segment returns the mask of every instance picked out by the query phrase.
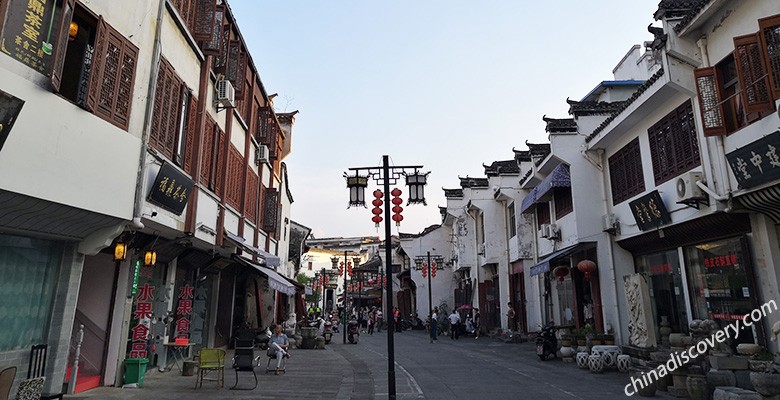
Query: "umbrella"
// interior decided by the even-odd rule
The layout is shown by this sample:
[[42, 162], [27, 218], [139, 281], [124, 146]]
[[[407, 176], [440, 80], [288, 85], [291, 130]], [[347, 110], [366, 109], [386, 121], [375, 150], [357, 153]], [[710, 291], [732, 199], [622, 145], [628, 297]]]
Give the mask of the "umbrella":
[[464, 304], [457, 308], [457, 310], [467, 310], [472, 309], [472, 306], [467, 304]]

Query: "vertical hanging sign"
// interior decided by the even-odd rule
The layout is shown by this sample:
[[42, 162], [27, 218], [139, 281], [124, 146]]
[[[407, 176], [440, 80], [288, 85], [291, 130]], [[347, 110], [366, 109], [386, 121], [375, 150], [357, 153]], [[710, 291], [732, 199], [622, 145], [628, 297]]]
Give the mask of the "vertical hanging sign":
[[16, 1], [6, 2], [7, 13], [0, 38], [0, 50], [11, 57], [37, 71], [48, 76], [51, 74], [52, 57], [54, 46], [58, 33], [54, 27], [56, 0], [30, 0], [28, 1]]
[[194, 288], [188, 284], [185, 284], [185, 286], [181, 287], [178, 297], [179, 301], [177, 309], [178, 318], [176, 321], [176, 342], [179, 343], [183, 342], [185, 343], [189, 340], [190, 328], [192, 314], [193, 300], [194, 296], [193, 291]]
[[138, 288], [138, 293], [136, 299], [136, 307], [134, 315], [134, 319], [138, 320], [137, 325], [131, 329], [132, 337], [131, 341], [132, 343], [131, 350], [129, 354], [130, 358], [147, 358], [147, 342], [149, 335], [150, 325], [153, 313], [152, 306], [154, 298], [153, 294], [155, 287], [147, 283]]

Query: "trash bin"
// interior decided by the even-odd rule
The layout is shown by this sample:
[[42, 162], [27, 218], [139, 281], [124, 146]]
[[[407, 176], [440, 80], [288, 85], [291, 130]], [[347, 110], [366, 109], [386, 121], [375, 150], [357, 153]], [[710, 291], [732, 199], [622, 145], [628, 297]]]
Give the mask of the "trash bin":
[[191, 360], [187, 360], [183, 362], [182, 373], [183, 376], [191, 376], [195, 375], [196, 366], [197, 364], [195, 361]]
[[143, 386], [144, 374], [145, 376], [148, 360], [149, 359], [143, 358], [129, 358], [125, 360], [125, 371], [124, 380], [125, 384], [129, 384], [136, 383], [140, 386]]

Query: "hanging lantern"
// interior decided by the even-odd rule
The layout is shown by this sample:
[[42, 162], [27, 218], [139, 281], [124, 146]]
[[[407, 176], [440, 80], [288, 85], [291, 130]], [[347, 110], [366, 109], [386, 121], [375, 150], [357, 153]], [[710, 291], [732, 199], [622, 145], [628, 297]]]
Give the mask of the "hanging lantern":
[[156, 259], [157, 255], [155, 251], [151, 250], [147, 250], [145, 253], [144, 258], [144, 266], [154, 266], [156, 263]]
[[427, 183], [427, 176], [430, 172], [423, 174], [416, 172], [410, 175], [406, 175], [406, 184], [408, 185], [410, 193], [409, 194], [409, 198], [407, 204], [415, 204], [422, 203], [423, 205], [427, 205], [424, 195], [424, 187]]
[[401, 214], [404, 208], [399, 205], [403, 203], [403, 201], [400, 197], [402, 193], [401, 189], [395, 188], [390, 192], [393, 197], [391, 201], [393, 205], [392, 212], [393, 212], [392, 219], [397, 224], [395, 225], [400, 226], [401, 221], [403, 220], [403, 216]]
[[425, 278], [427, 277], [427, 268], [423, 268], [421, 271], [422, 277]]
[[590, 280], [590, 275], [596, 272], [597, 268], [596, 263], [590, 260], [585, 259], [578, 262], [577, 267], [580, 272], [584, 273], [586, 282]]
[[356, 175], [354, 176], [346, 176], [347, 184], [350, 193], [349, 208], [353, 206], [361, 206], [365, 207], [365, 189], [368, 184], [368, 176], [363, 176]]
[[116, 261], [123, 261], [125, 260], [127, 255], [127, 251], [126, 244], [122, 242], [117, 242], [115, 246], [114, 252], [114, 256], [113, 260]]
[[332, 267], [334, 268], [337, 267], [339, 260], [339, 258], [335, 256], [333, 257], [330, 258], [330, 259], [332, 263]]
[[371, 212], [375, 215], [372, 218], [372, 220], [377, 228], [378, 228], [383, 219], [381, 215], [383, 211], [381, 207], [383, 204], [382, 198], [384, 194], [378, 189], [373, 192], [375, 199], [371, 202], [374, 206]]
[[569, 274], [569, 269], [567, 265], [562, 265], [557, 267], [553, 270], [553, 272], [554, 276], [558, 277], [559, 281], [563, 282], [565, 277]]

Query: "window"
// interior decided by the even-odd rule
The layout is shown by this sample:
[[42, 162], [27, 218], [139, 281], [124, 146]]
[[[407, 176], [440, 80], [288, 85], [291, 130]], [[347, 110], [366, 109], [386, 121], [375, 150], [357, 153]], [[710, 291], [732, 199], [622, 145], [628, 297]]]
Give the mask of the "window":
[[569, 187], [556, 187], [553, 194], [555, 211], [555, 215], [556, 219], [560, 219], [573, 211], [573, 206], [571, 188]]
[[311, 271], [312, 271], [313, 267], [313, 262], [309, 261], [308, 264], [308, 270]]
[[700, 164], [699, 151], [695, 125], [693, 121], [693, 113], [691, 101], [687, 101], [648, 129], [651, 156], [654, 175], [656, 185], [663, 183]]
[[226, 202], [239, 211], [241, 207], [242, 191], [244, 180], [244, 167], [246, 164], [242, 155], [233, 145], [229, 145], [228, 156], [228, 161], [229, 165], [228, 169]]
[[244, 213], [249, 221], [256, 224], [257, 222], [257, 212], [259, 188], [259, 177], [254, 171], [250, 169], [247, 175], [246, 182], [245, 205], [245, 209]]
[[695, 76], [705, 135], [719, 135], [731, 133], [767, 115], [774, 110], [774, 99], [780, 97], [780, 35], [780, 14], [759, 20], [759, 32], [734, 38], [734, 52], [715, 66], [696, 70]]
[[195, 114], [189, 112], [196, 109], [197, 101], [191, 94], [190, 90], [176, 74], [169, 62], [162, 57], [156, 84], [153, 117], [149, 140], [150, 146], [158, 150], [166, 157], [180, 166], [185, 166], [185, 170], [189, 169], [192, 155], [189, 148], [194, 141]]
[[222, 195], [221, 181], [224, 177], [224, 166], [221, 160], [222, 149], [225, 144], [225, 134], [221, 130], [216, 122], [208, 115], [206, 126], [204, 130], [204, 138], [201, 158], [202, 164], [200, 178], [200, 182], [205, 185], [213, 192], [220, 196]]
[[134, 81], [138, 49], [124, 37], [101, 18], [96, 18], [84, 8], [77, 6], [71, 10], [73, 1], [67, 0], [63, 7], [63, 26], [69, 26], [71, 21], [79, 26], [76, 34], [71, 40], [65, 29], [58, 39], [57, 50], [51, 76], [52, 87], [64, 97], [120, 128], [127, 131], [132, 103]]
[[508, 220], [507, 222], [509, 230], [509, 237], [515, 237], [517, 233], [516, 228], [516, 221], [515, 206], [515, 202], [509, 204], [508, 209]]
[[631, 142], [614, 154], [608, 158], [610, 179], [613, 202], [615, 205], [630, 198], [631, 197], [644, 191], [645, 187], [643, 175], [641, 155], [638, 138], [634, 138]]
[[549, 202], [539, 202], [536, 206], [536, 210], [537, 222], [539, 227], [543, 224], [547, 224], [551, 222], [550, 209]]

